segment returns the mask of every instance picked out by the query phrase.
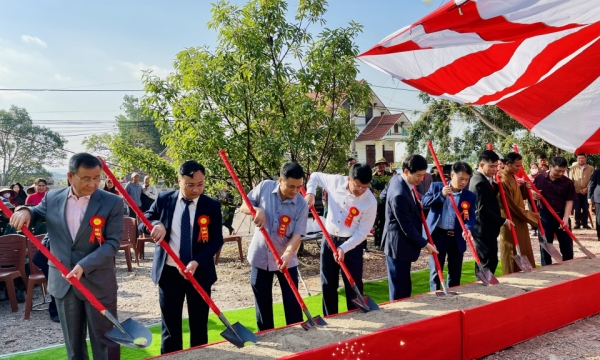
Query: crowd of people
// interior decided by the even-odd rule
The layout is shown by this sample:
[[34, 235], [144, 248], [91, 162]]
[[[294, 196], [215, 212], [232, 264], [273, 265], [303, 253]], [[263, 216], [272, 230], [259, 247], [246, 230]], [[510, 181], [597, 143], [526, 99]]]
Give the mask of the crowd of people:
[[[422, 155], [408, 155], [399, 169], [389, 168], [385, 158], [376, 159], [375, 168], [348, 158], [348, 175], [312, 173], [309, 178], [300, 164], [292, 162], [282, 164], [277, 180], [263, 180], [248, 193], [253, 210], [244, 205], [239, 210], [245, 214], [255, 213], [254, 224], [268, 233], [282, 261], [278, 263], [260, 231], [255, 231], [246, 255], [251, 266], [250, 285], [254, 294], [257, 326], [261, 331], [274, 328], [272, 283], [276, 276], [281, 287], [286, 324], [302, 322], [302, 310], [281, 271], [287, 268], [296, 287], [298, 283], [297, 252], [307, 227], [309, 211], [320, 187], [325, 207], [325, 227], [336, 247], [322, 240], [320, 252], [320, 272], [324, 315], [338, 314], [338, 292], [341, 260], [345, 263], [359, 290], [363, 292], [363, 260], [367, 237], [373, 232], [376, 249], [385, 252], [390, 301], [411, 296], [411, 266], [424, 250], [448, 266], [448, 286], [459, 286], [467, 237], [472, 237], [484, 268], [494, 273], [501, 258], [503, 275], [521, 270], [513, 258], [516, 252], [510, 228], [516, 231], [522, 255], [534, 263], [529, 227], [543, 226], [549, 244], [556, 238], [564, 260], [573, 259], [573, 242], [564, 230], [570, 227], [570, 214], [575, 211], [575, 228], [588, 228], [588, 203], [600, 205], [600, 171], [586, 164], [586, 155], [579, 154], [575, 165], [569, 167], [565, 158], [540, 155], [527, 174], [523, 173], [523, 157], [517, 153], [509, 153], [501, 159], [493, 150], [485, 150], [479, 156], [475, 169], [463, 161], [453, 163], [447, 175], [443, 169], [431, 168]], [[102, 164], [92, 155], [80, 152], [69, 160], [68, 188], [47, 192], [45, 179], [36, 180], [35, 192], [27, 197], [20, 183], [0, 191], [0, 195], [16, 208], [9, 225], [12, 229], [43, 224], [36, 232], [47, 234], [45, 244], [56, 257], [72, 271], [65, 278], [44, 258], [33, 259], [47, 274], [50, 293], [53, 297], [50, 316], [61, 324], [69, 358], [75, 359], [87, 356], [85, 338], [88, 327], [94, 359], [119, 359], [119, 347], [103, 335], [113, 326], [92, 308], [80, 293], [69, 284], [68, 278], [77, 277], [115, 315], [117, 307], [116, 275], [112, 259], [120, 247], [124, 213], [135, 218], [134, 205], [141, 208], [154, 227], [150, 230], [140, 221], [138, 231], [149, 234], [156, 243], [167, 242], [186, 267], [183, 271], [193, 275], [209, 295], [217, 277], [213, 258], [223, 244], [222, 226], [229, 221], [222, 216], [222, 204], [204, 194], [206, 170], [197, 161], [187, 161], [178, 168], [178, 190], [159, 193], [148, 176], [140, 184], [140, 174], [135, 171], [125, 189], [135, 204], [126, 204], [109, 178], [100, 189]], [[208, 306], [163, 248], [156, 245], [152, 267], [152, 281], [157, 285], [162, 319], [161, 354], [183, 349], [182, 316], [184, 300], [188, 305], [191, 347], [208, 343]], [[529, 195], [533, 183], [561, 219], [557, 220], [540, 202], [539, 213], [532, 210]], [[355, 309], [353, 290], [342, 271], [347, 309]], [[431, 291], [441, 289], [434, 260], [429, 257]], [[97, 236], [91, 218], [102, 218], [102, 236]], [[541, 247], [542, 265], [549, 265], [553, 260]], [[501, 186], [506, 196], [507, 209], [498, 196]], [[430, 229], [434, 244], [428, 243], [424, 225]], [[441, 176], [449, 179], [447, 187], [441, 183]], [[453, 208], [450, 198], [459, 206], [459, 213]], [[466, 232], [460, 226], [459, 217], [465, 222]], [[307, 194], [303, 197], [300, 191], [305, 184]], [[422, 211], [426, 214], [425, 225], [420, 215]]]

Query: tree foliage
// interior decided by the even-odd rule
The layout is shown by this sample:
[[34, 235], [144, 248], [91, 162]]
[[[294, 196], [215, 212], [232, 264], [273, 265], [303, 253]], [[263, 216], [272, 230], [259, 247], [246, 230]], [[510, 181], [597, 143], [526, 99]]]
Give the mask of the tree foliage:
[[427, 140], [431, 140], [441, 162], [452, 162], [460, 160], [475, 163], [479, 153], [487, 148], [487, 143], [492, 143], [494, 150], [503, 155], [513, 151], [513, 144], [517, 144], [526, 164], [536, 161], [537, 154], [544, 153], [549, 157], [560, 155], [570, 159], [573, 154], [560, 150], [545, 141], [530, 134], [528, 130], [502, 110], [496, 106], [477, 106], [461, 104], [447, 100], [433, 98], [422, 92], [419, 97], [427, 107], [410, 129], [409, 137], [407, 141], [408, 153], [426, 153], [431, 161], [431, 156], [428, 152], [426, 144]]
[[65, 147], [66, 141], [60, 134], [42, 126], [34, 125], [26, 109], [12, 106], [9, 110], [0, 110], [0, 157], [3, 163], [0, 185], [5, 186], [15, 182], [30, 183], [32, 179], [38, 176], [49, 176], [49, 172], [43, 166], [51, 167], [61, 165], [66, 156], [66, 152], [60, 149]]
[[[289, 21], [287, 1], [279, 0], [253, 0], [242, 6], [220, 1], [213, 5], [209, 27], [218, 33], [216, 48], [196, 47], [180, 51], [174, 63], [175, 72], [163, 80], [147, 72], [144, 77], [146, 96], [144, 104], [155, 119], [163, 144], [167, 145], [167, 154], [175, 165], [189, 159], [195, 159], [206, 166], [214, 185], [219, 182], [223, 185], [229, 177], [218, 155], [218, 149], [226, 149], [232, 163], [247, 190], [263, 179], [277, 176], [281, 163], [287, 159], [298, 162], [308, 171], [340, 171], [349, 152], [349, 145], [358, 130], [350, 120], [349, 103], [356, 108], [367, 108], [369, 90], [366, 83], [355, 80], [358, 73], [355, 58], [359, 51], [354, 40], [363, 27], [353, 22], [346, 27], [334, 29], [325, 28], [316, 36], [308, 30], [312, 25], [321, 26], [325, 24], [326, 0], [299, 0], [294, 19]], [[150, 165], [159, 164], [148, 171], [164, 176], [161, 162], [154, 156], [143, 161]], [[134, 150], [125, 162], [134, 165], [142, 154]], [[126, 154], [128, 150], [115, 147], [116, 153]]]

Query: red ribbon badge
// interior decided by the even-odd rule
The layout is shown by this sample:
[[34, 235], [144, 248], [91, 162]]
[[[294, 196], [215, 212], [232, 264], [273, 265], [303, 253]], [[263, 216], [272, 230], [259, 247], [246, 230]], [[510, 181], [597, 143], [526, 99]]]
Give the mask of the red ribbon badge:
[[463, 219], [465, 220], [469, 220], [469, 215], [470, 203], [466, 202], [468, 201], [464, 201], [460, 204], [463, 214]]
[[103, 227], [105, 223], [105, 219], [103, 217], [99, 216], [93, 216], [90, 220], [90, 225], [92, 226], [92, 230], [89, 241], [93, 244], [96, 239], [97, 241], [100, 246], [104, 243], [104, 239], [102, 233], [102, 227]]
[[359, 215], [360, 213], [360, 211], [354, 206], [349, 209], [349, 213], [345, 221], [345, 225], [348, 227], [351, 227], [352, 223], [354, 217]]
[[198, 223], [200, 227], [200, 232], [198, 240], [199, 243], [201, 239], [203, 242], [207, 242], [209, 240], [208, 227], [209, 223], [210, 225], [210, 220], [208, 216], [207, 215], [203, 215], [198, 218]]
[[280, 237], [284, 237], [286, 233], [287, 229], [288, 226], [291, 220], [289, 216], [285, 215], [282, 215], [279, 220], [280, 221], [280, 225], [278, 230], [278, 234]]

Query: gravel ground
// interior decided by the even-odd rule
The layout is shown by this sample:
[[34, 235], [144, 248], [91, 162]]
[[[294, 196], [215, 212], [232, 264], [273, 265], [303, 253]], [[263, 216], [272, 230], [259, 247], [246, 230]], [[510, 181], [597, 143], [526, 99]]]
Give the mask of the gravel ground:
[[[140, 266], [133, 264], [133, 272], [128, 272], [122, 251], [118, 254], [116, 263], [119, 288], [118, 297], [119, 319], [131, 317], [145, 324], [154, 324], [160, 322], [157, 288], [150, 279], [150, 273], [154, 248], [154, 244], [147, 244], [145, 254], [146, 258], [140, 261]], [[33, 311], [29, 320], [23, 320], [24, 304], [19, 304], [19, 311], [12, 314], [8, 301], [2, 301], [0, 305], [0, 355], [39, 348], [62, 343], [63, 339], [60, 325], [50, 321], [47, 311]], [[246, 261], [240, 261], [236, 243], [228, 243], [223, 248], [217, 269], [219, 280], [213, 287], [213, 299], [222, 310], [253, 306], [253, 297], [249, 282], [250, 267]], [[320, 292], [319, 265], [319, 249], [314, 241], [306, 241], [300, 257], [300, 271], [312, 296]], [[378, 279], [386, 276], [385, 257], [382, 252], [373, 250], [365, 255], [364, 279]], [[245, 254], [253, 232], [248, 217], [237, 215], [233, 225], [243, 238], [243, 249]], [[595, 241], [595, 230], [580, 230], [575, 232], [585, 247], [595, 253], [600, 253], [600, 242]], [[412, 271], [427, 268], [427, 256], [423, 255], [413, 264]], [[42, 301], [41, 291], [37, 287], [34, 293], [34, 304]], [[275, 302], [282, 300], [276, 288], [273, 293]], [[497, 359], [514, 358], [522, 358], [509, 355], [505, 358], [502, 351]], [[468, 250], [465, 254], [465, 261], [473, 259], [471, 254]], [[303, 296], [308, 295], [301, 284], [300, 289]], [[537, 240], [532, 238], [534, 248], [538, 247]], [[537, 264], [539, 264], [539, 252], [535, 251]], [[523, 343], [512, 348], [511, 351], [527, 344]], [[369, 248], [374, 248], [370, 237]], [[576, 257], [581, 255], [576, 249]], [[597, 337], [590, 333], [588, 337]], [[524, 350], [523, 354], [531, 351]], [[595, 354], [600, 355], [600, 350]]]

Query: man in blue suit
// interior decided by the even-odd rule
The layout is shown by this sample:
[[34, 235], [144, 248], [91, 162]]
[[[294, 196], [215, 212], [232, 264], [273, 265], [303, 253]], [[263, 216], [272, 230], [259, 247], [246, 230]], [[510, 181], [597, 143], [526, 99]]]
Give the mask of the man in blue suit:
[[[165, 240], [186, 266], [185, 272], [191, 273], [210, 296], [212, 286], [217, 280], [213, 257], [223, 244], [221, 211], [220, 203], [203, 194], [205, 183], [205, 168], [195, 161], [185, 161], [178, 170], [178, 178], [179, 190], [159, 194], [156, 200], [145, 214], [154, 226], [150, 236], [159, 244]], [[191, 284], [178, 269], [174, 261], [160, 246], [156, 246], [152, 270], [152, 280], [159, 286], [159, 299], [162, 321], [162, 339], [161, 354], [182, 350], [183, 346], [182, 331], [182, 315], [184, 299], [187, 298], [191, 347], [202, 345], [208, 342], [207, 326], [209, 310], [208, 306]], [[148, 229], [141, 222], [138, 230], [148, 233]]]
[[[456, 204], [461, 212], [460, 216], [463, 220], [469, 233], [473, 230], [476, 221], [475, 214], [477, 197], [466, 188], [473, 173], [472, 169], [466, 162], [455, 162], [452, 167], [450, 184], [444, 188], [442, 183], [433, 183], [422, 199], [422, 206], [431, 208], [427, 218], [427, 224], [431, 232], [432, 238], [439, 253], [438, 257], [440, 265], [443, 268], [447, 256], [448, 259], [448, 280], [449, 288], [460, 285], [463, 255], [466, 250], [465, 234], [463, 232], [459, 221], [453, 208], [449, 196], [453, 196]], [[434, 260], [431, 256], [429, 260], [430, 278], [430, 291], [440, 290], [440, 283]]]
[[390, 301], [411, 297], [412, 285], [410, 275], [411, 263], [417, 260], [422, 249], [425, 248], [430, 254], [438, 252], [423, 236], [423, 227], [421, 219], [421, 208], [414, 194], [414, 189], [423, 179], [427, 169], [427, 162], [425, 158], [419, 155], [409, 155], [402, 164], [402, 173], [398, 176], [393, 177], [390, 181], [386, 192], [385, 223], [383, 235], [384, 249], [388, 271]]

